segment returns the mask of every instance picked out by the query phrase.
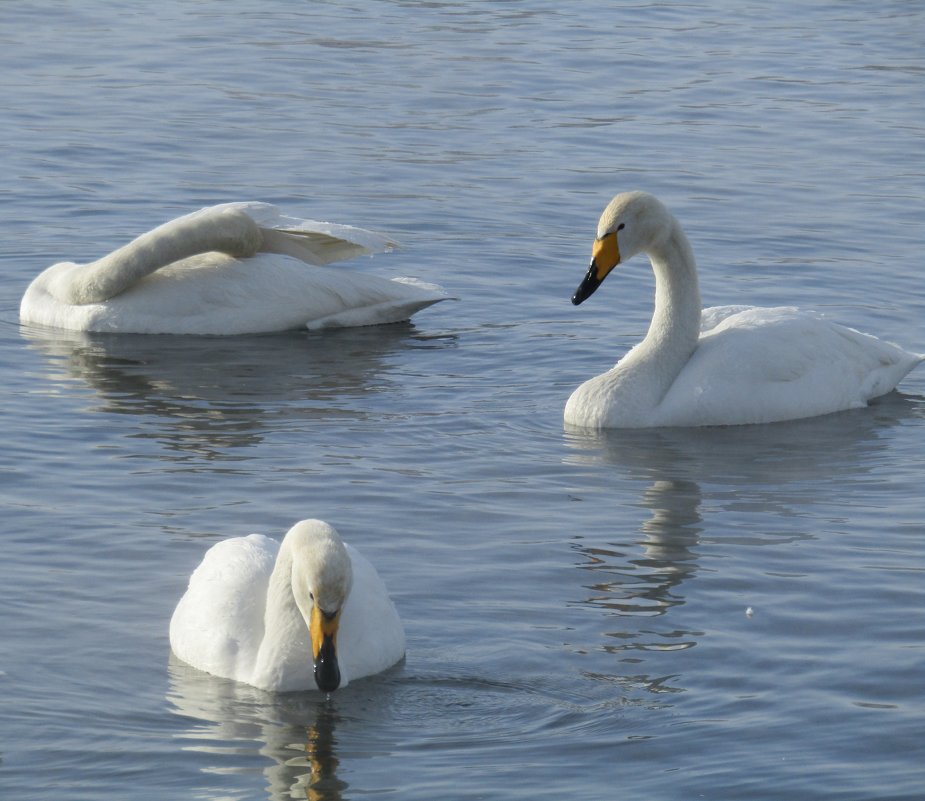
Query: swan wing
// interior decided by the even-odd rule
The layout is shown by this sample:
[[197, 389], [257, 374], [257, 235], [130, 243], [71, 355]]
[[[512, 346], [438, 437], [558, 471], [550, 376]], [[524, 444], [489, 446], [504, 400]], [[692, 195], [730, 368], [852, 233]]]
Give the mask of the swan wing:
[[343, 610], [341, 626], [338, 635], [338, 650], [343, 678], [352, 680], [380, 672], [401, 660], [405, 651], [405, 633], [397, 611], [382, 580], [373, 565], [352, 546], [346, 545], [351, 561], [353, 572], [353, 584]]
[[697, 348], [660, 405], [659, 413], [667, 425], [694, 425], [760, 423], [807, 417], [863, 406], [870, 400], [888, 392], [923, 358], [888, 342], [832, 322], [819, 315], [785, 308], [749, 308], [714, 317], [720, 321], [702, 335]]
[[262, 535], [254, 534], [222, 541], [211, 547], [190, 577], [188, 588], [175, 609], [170, 624], [170, 644], [175, 655], [192, 666], [214, 675], [246, 680], [252, 670], [263, 635], [267, 587], [278, 549], [278, 542]]
[[265, 252], [282, 253], [299, 259], [309, 264], [322, 265], [355, 257], [361, 255], [391, 250], [399, 246], [397, 242], [381, 234], [353, 226], [292, 217], [282, 214], [275, 205], [254, 201], [223, 204], [196, 212], [200, 213], [232, 208], [244, 212], [258, 225], [265, 239], [261, 250]]
[[711, 331], [724, 322], [728, 318], [743, 312], [749, 312], [755, 310], [756, 307], [745, 305], [726, 305], [706, 308], [702, 310], [700, 328], [701, 334]]
[[101, 332], [230, 335], [277, 331], [371, 325], [406, 320], [421, 309], [450, 297], [437, 286], [403, 280], [393, 280], [363, 272], [311, 266], [283, 254], [260, 253], [241, 261], [224, 254], [208, 253], [166, 266], [106, 302], [81, 305], [62, 304], [34, 284], [23, 304], [22, 320], [56, 328]]

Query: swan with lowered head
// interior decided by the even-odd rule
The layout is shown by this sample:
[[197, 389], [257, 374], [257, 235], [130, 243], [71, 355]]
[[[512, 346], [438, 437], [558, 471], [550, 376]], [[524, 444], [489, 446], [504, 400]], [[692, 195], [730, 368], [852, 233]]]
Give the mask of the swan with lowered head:
[[829, 321], [816, 314], [785, 307], [771, 308], [728, 306], [701, 309], [697, 272], [692, 249], [679, 223], [658, 199], [641, 191], [616, 195], [600, 218], [590, 269], [571, 299], [576, 306], [588, 298], [615, 267], [640, 252], [649, 256], [656, 280], [654, 313], [647, 335], [610, 370], [581, 384], [568, 399], [563, 416], [567, 424], [590, 428], [625, 428], [765, 423], [809, 417], [867, 405], [870, 400], [887, 393], [925, 356], [907, 352], [895, 345]]
[[405, 644], [404, 629], [383, 583], [372, 564], [341, 539], [333, 527], [320, 520], [302, 520], [290, 529], [281, 543], [257, 534], [222, 541], [211, 547], [190, 578], [189, 586], [172, 615], [169, 633], [171, 649], [179, 659], [200, 670], [271, 691], [318, 689], [329, 693], [353, 680], [382, 671], [403, 659]]
[[396, 243], [381, 235], [355, 227], [285, 217], [270, 203], [240, 202], [208, 207], [166, 223], [96, 261], [84, 264], [61, 262], [46, 269], [33, 280], [22, 298], [20, 313], [21, 322], [71, 330], [97, 332], [231, 335], [387, 323], [405, 320], [416, 312], [449, 296], [439, 287], [410, 279], [392, 280], [322, 265], [364, 254], [391, 249]]

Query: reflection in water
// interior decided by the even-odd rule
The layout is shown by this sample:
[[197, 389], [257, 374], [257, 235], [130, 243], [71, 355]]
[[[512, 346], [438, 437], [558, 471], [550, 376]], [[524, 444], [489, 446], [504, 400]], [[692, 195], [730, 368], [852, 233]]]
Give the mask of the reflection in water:
[[168, 697], [175, 713], [189, 719], [189, 727], [182, 735], [187, 742], [186, 749], [206, 756], [210, 764], [203, 769], [203, 775], [220, 777], [234, 772], [233, 765], [241, 765], [241, 754], [260, 754], [269, 800], [276, 801], [283, 799], [302, 798], [314, 801], [338, 801], [349, 785], [338, 778], [338, 745], [336, 730], [340, 718], [335, 704], [318, 693], [271, 694], [234, 682], [209, 676], [180, 663], [172, 657], [169, 667], [171, 688]]
[[[808, 504], [818, 504], [820, 488], [828, 482], [846, 485], [867, 480], [867, 474], [887, 455], [890, 444], [882, 433], [905, 416], [918, 412], [919, 400], [893, 393], [867, 409], [774, 425], [716, 428], [589, 431], [574, 428], [566, 431], [566, 445], [572, 450], [565, 462], [578, 466], [610, 464], [619, 468], [618, 479], [643, 482], [639, 505], [651, 511], [635, 532], [583, 533], [572, 546], [583, 556], [577, 567], [594, 575], [582, 604], [605, 610], [609, 623], [603, 650], [618, 655], [622, 664], [651, 662], [657, 652], [684, 650], [695, 646], [704, 633], [679, 628], [667, 613], [686, 602], [681, 584], [697, 575], [697, 547], [703, 544], [769, 544], [783, 541], [773, 530], [774, 521], [785, 515], [799, 515]], [[615, 677], [622, 684], [633, 684], [651, 692], [680, 691], [666, 677], [649, 674]], [[722, 510], [726, 527], [741, 521], [739, 530], [716, 531], [705, 508]], [[796, 533], [789, 526], [785, 541], [813, 536], [811, 531]], [[768, 529], [756, 530], [755, 521], [769, 523]]]
[[804, 481], [815, 484], [821, 476], [833, 480], [849, 480], [878, 462], [877, 453], [888, 450], [889, 444], [882, 441], [883, 430], [910, 415], [922, 412], [921, 399], [893, 392], [875, 402], [871, 407], [807, 419], [764, 425], [719, 427], [607, 430], [595, 431], [573, 428], [566, 429], [566, 444], [572, 452], [565, 462], [577, 465], [614, 464], [630, 476], [645, 481], [684, 479], [707, 485], [711, 483], [738, 485], [750, 492], [764, 493], [770, 501], [781, 485], [794, 487]]
[[[287, 762], [287, 766], [308, 768], [307, 773], [300, 775], [297, 780], [300, 789], [304, 788], [306, 798], [312, 801], [321, 801], [341, 798], [342, 792], [349, 785], [337, 778], [337, 769], [339, 761], [336, 754], [336, 740], [334, 736], [335, 714], [330, 703], [318, 706], [319, 711], [318, 720], [307, 729], [308, 737], [304, 747], [305, 756], [292, 758]], [[288, 789], [290, 797], [295, 797], [294, 785], [285, 786], [285, 782], [281, 785], [270, 786], [271, 798], [282, 797]]]
[[154, 425], [139, 422], [137, 437], [156, 439], [170, 451], [212, 459], [240, 459], [227, 451], [258, 444], [267, 432], [295, 415], [315, 419], [335, 416], [358, 420], [366, 416], [364, 398], [391, 388], [387, 377], [393, 356], [402, 349], [446, 346], [446, 341], [424, 338], [410, 323], [314, 333], [302, 332], [230, 337], [193, 337], [99, 334], [24, 327], [21, 333], [48, 359], [47, 379], [56, 385], [71, 385], [76, 377], [91, 387], [103, 401], [99, 411], [152, 418]]
[[[681, 650], [693, 647], [701, 633], [657, 626], [642, 620], [664, 615], [672, 608], [685, 602], [679, 586], [695, 574], [697, 568], [695, 548], [703, 527], [699, 507], [701, 499], [699, 486], [693, 481], [666, 479], [656, 481], [644, 491], [642, 502], [652, 515], [640, 525], [641, 536], [629, 542], [594, 545], [583, 539], [572, 545], [584, 558], [579, 567], [592, 573], [594, 580], [583, 587], [590, 594], [583, 603], [606, 611], [610, 624], [603, 634], [606, 639], [603, 650], [619, 657], [624, 666], [643, 663], [643, 652], [660, 652]], [[620, 684], [642, 688], [651, 693], [676, 692], [680, 689], [669, 684], [669, 677], [649, 674], [622, 675]]]
[[624, 615], [640, 616], [660, 615], [684, 600], [674, 589], [697, 569], [693, 550], [702, 527], [698, 507], [701, 495], [695, 482], [665, 480], [656, 482], [644, 492], [643, 504], [652, 510], [652, 516], [641, 525], [643, 557], [628, 557], [624, 549], [579, 544], [574, 546], [588, 559], [583, 568], [607, 578], [587, 587], [597, 594], [588, 598], [588, 603]]

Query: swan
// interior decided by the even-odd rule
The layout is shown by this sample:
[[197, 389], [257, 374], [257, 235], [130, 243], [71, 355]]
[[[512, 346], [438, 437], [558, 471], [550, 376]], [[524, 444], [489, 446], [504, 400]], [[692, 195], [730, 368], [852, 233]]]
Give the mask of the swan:
[[191, 576], [188, 587], [170, 619], [169, 638], [172, 652], [182, 661], [202, 671], [267, 690], [283, 692], [316, 688], [329, 693], [353, 680], [385, 670], [402, 659], [406, 642], [401, 621], [374, 566], [353, 548], [343, 542], [334, 528], [323, 521], [310, 519], [295, 523], [280, 543], [259, 533], [224, 540], [211, 547]]
[[167, 222], [98, 260], [84, 264], [58, 262], [40, 273], [26, 289], [20, 307], [20, 322], [70, 330], [95, 332], [233, 335], [280, 331], [305, 327], [312, 329], [379, 324], [405, 320], [421, 309], [449, 297], [440, 287], [408, 279], [390, 279], [321, 266], [361, 254], [392, 249], [396, 243], [383, 236], [357, 227], [284, 217], [274, 205], [257, 202], [237, 202], [208, 207]]
[[656, 197], [639, 191], [616, 195], [601, 215], [589, 270], [571, 300], [576, 306], [591, 296], [612, 269], [641, 251], [649, 257], [655, 276], [655, 307], [648, 334], [611, 369], [581, 384], [570, 396], [563, 411], [566, 424], [586, 428], [624, 428], [756, 424], [811, 417], [866, 405], [868, 401], [892, 390], [925, 356], [907, 352], [895, 345], [825, 319], [820, 315], [787, 307], [769, 308], [726, 306], [702, 309], [693, 250], [679, 223]]

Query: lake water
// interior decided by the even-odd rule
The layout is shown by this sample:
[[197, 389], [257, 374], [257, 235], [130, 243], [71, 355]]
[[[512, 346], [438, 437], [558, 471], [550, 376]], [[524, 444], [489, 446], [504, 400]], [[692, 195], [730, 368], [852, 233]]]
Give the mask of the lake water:
[[[658, 194], [683, 222], [699, 258], [704, 303], [798, 304], [925, 352], [922, 238], [925, 215], [925, 8], [914, 2], [853, 3], [367, 2], [35, 2], [0, 5], [0, 259], [0, 371], [2, 546], [0, 578], [0, 795], [5, 799], [562, 799], [922, 799], [925, 775], [925, 368], [872, 408], [776, 426], [582, 435], [562, 430], [561, 408], [574, 385], [609, 366], [646, 331], [653, 281], [644, 259], [634, 260], [578, 310], [568, 301], [586, 268], [599, 212], [614, 193], [639, 187]], [[201, 206], [240, 198], [273, 201], [292, 214], [361, 225], [394, 235], [405, 247], [355, 268], [439, 282], [462, 300], [429, 308], [405, 326], [222, 339], [56, 335], [19, 327], [18, 301], [31, 278], [53, 261], [93, 259], [158, 223]], [[324, 517], [379, 567], [409, 634], [405, 663], [323, 699], [316, 693], [274, 696], [195, 672], [170, 660], [166, 625], [192, 569], [215, 540], [256, 531], [279, 537], [298, 518]]]

